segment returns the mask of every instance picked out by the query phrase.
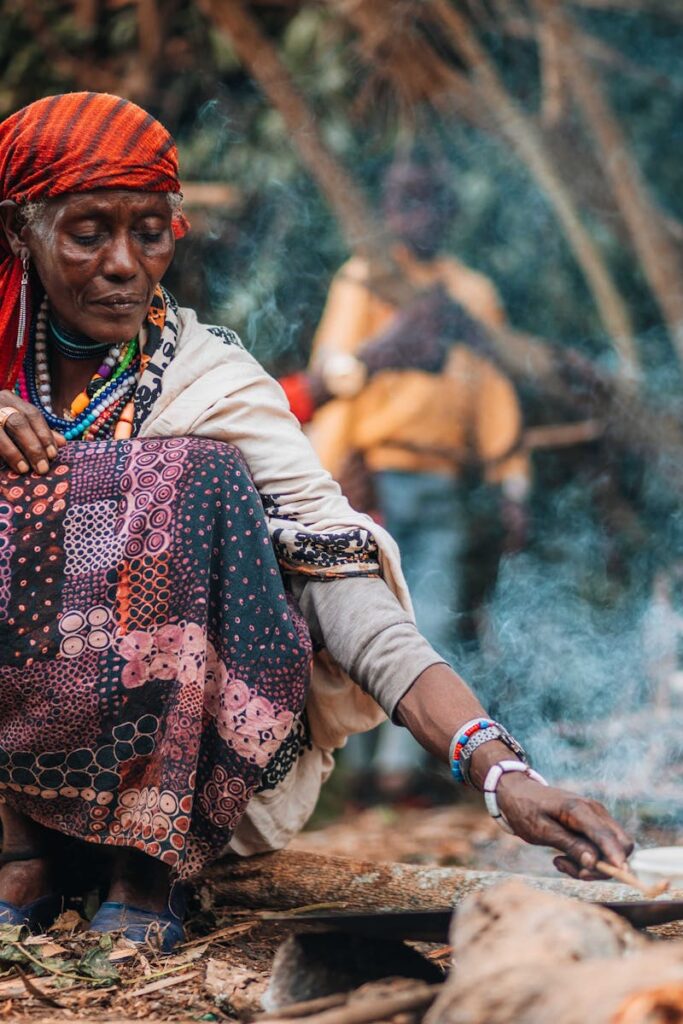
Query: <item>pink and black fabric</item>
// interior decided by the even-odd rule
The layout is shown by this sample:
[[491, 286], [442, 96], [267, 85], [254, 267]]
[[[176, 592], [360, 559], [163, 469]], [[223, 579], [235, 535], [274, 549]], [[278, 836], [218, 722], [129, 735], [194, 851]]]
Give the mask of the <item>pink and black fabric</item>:
[[308, 742], [302, 716], [310, 672], [311, 646], [306, 625], [288, 597], [269, 536], [263, 506], [237, 449], [223, 443], [182, 438], [74, 443], [64, 449], [46, 477], [0, 472], [0, 799], [47, 826], [89, 842], [134, 847], [169, 864], [179, 878], [190, 877], [224, 850], [252, 795], [282, 779]]

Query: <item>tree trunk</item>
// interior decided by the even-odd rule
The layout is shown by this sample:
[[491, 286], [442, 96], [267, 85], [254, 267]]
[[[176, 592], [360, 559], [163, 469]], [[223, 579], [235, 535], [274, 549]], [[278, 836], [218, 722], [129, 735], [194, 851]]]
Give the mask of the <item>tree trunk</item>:
[[[293, 851], [283, 851], [249, 858], [226, 859], [209, 867], [197, 886], [204, 908], [247, 907], [272, 910], [290, 909], [319, 904], [344, 904], [349, 909], [421, 909], [440, 908], [458, 904], [467, 896], [485, 890], [511, 876], [498, 872], [480, 872], [457, 868], [415, 866], [407, 864], [374, 862]], [[612, 883], [585, 883], [559, 877], [524, 879], [530, 886], [543, 891], [575, 896], [583, 900], [618, 900], [624, 897], [625, 887]]]
[[314, 115], [303, 97], [296, 88], [275, 47], [262, 31], [241, 0], [201, 0], [201, 7], [219, 28], [228, 35], [238, 57], [253, 76], [273, 106], [281, 115], [292, 140], [304, 163], [332, 207], [348, 246], [352, 251], [365, 252], [369, 245], [376, 248], [380, 233], [369, 206], [353, 180], [340, 163], [329, 151], [319, 132]]
[[610, 183], [624, 222], [628, 228], [634, 249], [640, 260], [643, 271], [661, 311], [680, 361], [683, 362], [683, 261], [678, 248], [671, 238], [659, 210], [651, 201], [639, 169], [631, 154], [624, 134], [606, 99], [592, 65], [583, 55], [581, 43], [570, 16], [555, 0], [535, 0], [536, 6], [560, 41], [560, 56], [565, 78], [570, 86], [600, 153], [602, 167]]

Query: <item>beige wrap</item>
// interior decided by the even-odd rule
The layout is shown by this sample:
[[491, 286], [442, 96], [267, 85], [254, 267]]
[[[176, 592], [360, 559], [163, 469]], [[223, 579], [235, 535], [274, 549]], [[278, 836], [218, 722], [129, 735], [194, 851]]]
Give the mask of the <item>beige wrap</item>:
[[[381, 574], [406, 610], [412, 611], [395, 541], [369, 517], [353, 510], [328, 472], [324, 470], [290, 409], [282, 388], [242, 346], [226, 344], [200, 324], [193, 310], [181, 308], [178, 312], [179, 331], [175, 358], [164, 373], [162, 393], [141, 428], [140, 437], [199, 436], [232, 443], [241, 450], [260, 493], [278, 495], [278, 506], [287, 520], [270, 520], [270, 528], [290, 527], [295, 517], [298, 530], [316, 533], [361, 527], [370, 531], [379, 545]], [[253, 798], [232, 840], [231, 849], [242, 855], [280, 848], [304, 825], [314, 808], [322, 783], [333, 768], [332, 750], [343, 745], [350, 733], [368, 731], [386, 717], [374, 700], [363, 692], [323, 650], [314, 660], [310, 694], [307, 704], [314, 749], [303, 754], [280, 786]]]

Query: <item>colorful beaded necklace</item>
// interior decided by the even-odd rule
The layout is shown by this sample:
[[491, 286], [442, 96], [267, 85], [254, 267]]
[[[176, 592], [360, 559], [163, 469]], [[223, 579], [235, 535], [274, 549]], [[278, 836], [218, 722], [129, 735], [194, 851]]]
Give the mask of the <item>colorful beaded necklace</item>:
[[[51, 428], [61, 433], [68, 440], [89, 440], [112, 436], [116, 439], [126, 439], [132, 435], [134, 412], [132, 397], [137, 385], [140, 368], [139, 342], [136, 335], [124, 346], [89, 346], [60, 331], [49, 318], [48, 300], [44, 298], [38, 313], [31, 344], [17, 382], [16, 391], [24, 399], [40, 409]], [[47, 337], [49, 328], [57, 348], [70, 358], [104, 357], [101, 365], [85, 389], [76, 396], [67, 415], [63, 417], [56, 415], [52, 407]]]

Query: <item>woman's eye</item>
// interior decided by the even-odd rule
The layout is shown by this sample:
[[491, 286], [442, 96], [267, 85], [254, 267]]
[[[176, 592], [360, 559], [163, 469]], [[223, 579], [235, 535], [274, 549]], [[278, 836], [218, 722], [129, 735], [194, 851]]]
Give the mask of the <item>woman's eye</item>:
[[155, 232], [149, 231], [141, 232], [140, 231], [139, 236], [144, 244], [153, 244], [161, 241], [163, 236], [163, 232], [159, 231]]
[[96, 234], [92, 234], [88, 235], [72, 235], [77, 244], [85, 246], [92, 246], [96, 244], [99, 240], [100, 236]]

